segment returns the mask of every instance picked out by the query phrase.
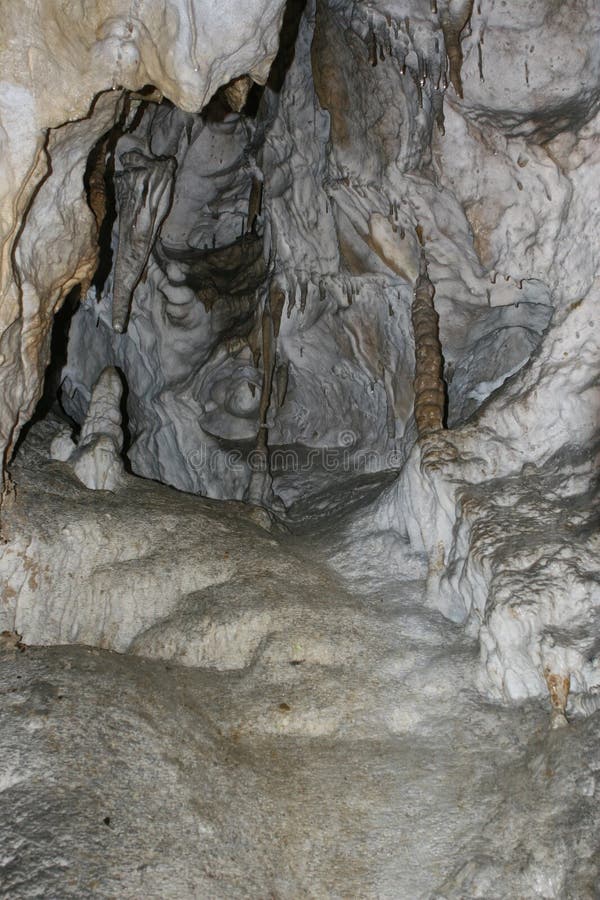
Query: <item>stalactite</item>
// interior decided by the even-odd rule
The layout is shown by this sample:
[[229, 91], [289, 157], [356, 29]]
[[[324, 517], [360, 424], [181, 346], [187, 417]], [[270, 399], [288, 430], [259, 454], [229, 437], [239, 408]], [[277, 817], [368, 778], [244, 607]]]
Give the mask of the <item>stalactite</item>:
[[[380, 14], [370, 9], [368, 17], [362, 19], [362, 38], [366, 46], [367, 56], [371, 65], [375, 66], [387, 59], [391, 58], [395, 60], [401, 73], [406, 74], [408, 56], [412, 54], [416, 56], [416, 68], [412, 73], [422, 88], [428, 80], [435, 87], [445, 89], [445, 71], [447, 62], [445, 49], [442, 41], [437, 42], [433, 48], [420, 44], [419, 29], [415, 29], [408, 15], [399, 21], [389, 13]], [[456, 14], [447, 15], [449, 22], [454, 22]], [[437, 5], [433, 5], [432, 12], [437, 15]], [[408, 68], [413, 69], [414, 63], [409, 61]]]
[[440, 134], [445, 135], [445, 127], [444, 104], [443, 106], [444, 98], [443, 93], [438, 90], [434, 90], [432, 96], [432, 110], [435, 121]]
[[262, 207], [263, 184], [259, 177], [253, 176], [249, 199], [247, 225], [248, 231], [255, 231], [257, 217], [260, 216]]
[[289, 367], [288, 363], [282, 363], [276, 368], [275, 378], [275, 382], [277, 398], [277, 404], [280, 408], [284, 404], [287, 393], [289, 378]]
[[[112, 230], [116, 213], [115, 202], [115, 155], [119, 140], [126, 134], [134, 132], [139, 125], [153, 95], [125, 92], [121, 98], [120, 107], [114, 126], [100, 140], [91, 151], [84, 179], [88, 202], [96, 221], [100, 252], [99, 263], [93, 281], [100, 295], [109, 272], [112, 260], [110, 248]], [[81, 293], [85, 294], [87, 288], [83, 284]]]
[[126, 327], [133, 293], [142, 276], [159, 229], [169, 210], [173, 191], [176, 162], [173, 158], [155, 159], [146, 156], [137, 150], [123, 155], [124, 168], [115, 178], [115, 189], [119, 219], [119, 232], [113, 284], [113, 326], [115, 331], [123, 332]]
[[99, 233], [104, 221], [107, 209], [106, 178], [106, 160], [111, 136], [110, 132], [94, 149], [90, 157], [90, 171], [88, 185], [88, 201], [94, 215]]
[[275, 340], [279, 335], [282, 316], [286, 297], [284, 292], [280, 288], [271, 289], [270, 298], [271, 315], [273, 322], [273, 328]]
[[250, 480], [246, 494], [246, 498], [249, 502], [261, 505], [269, 504], [273, 495], [269, 459], [267, 418], [271, 402], [276, 361], [276, 344], [285, 297], [281, 290], [273, 288], [265, 299], [262, 320], [262, 357], [263, 379], [259, 409], [259, 426], [253, 455], [254, 463]]
[[300, 289], [300, 310], [303, 314], [305, 312], [308, 295], [308, 281], [306, 280], [301, 282]]
[[445, 404], [445, 387], [442, 374], [443, 370], [442, 350], [439, 338], [438, 318], [433, 301], [435, 290], [429, 278], [424, 254], [422, 254], [420, 272], [416, 285], [412, 307], [412, 320], [415, 343], [415, 375], [414, 384], [415, 398], [414, 405], [417, 430], [419, 437], [442, 430]]
[[224, 89], [225, 98], [231, 110], [237, 113], [241, 112], [246, 104], [253, 82], [249, 75], [242, 75], [229, 83]]
[[472, 15], [474, 0], [462, 0], [458, 2], [449, 1], [440, 12], [440, 22], [443, 32], [449, 64], [450, 80], [458, 96], [463, 98], [463, 90], [461, 72], [463, 57], [461, 43], [461, 34], [469, 22]]

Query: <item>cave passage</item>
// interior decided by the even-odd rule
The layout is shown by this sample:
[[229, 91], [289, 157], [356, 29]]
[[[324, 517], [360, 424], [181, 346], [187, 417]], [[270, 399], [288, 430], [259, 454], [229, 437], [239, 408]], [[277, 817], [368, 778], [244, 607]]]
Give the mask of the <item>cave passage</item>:
[[18, 900], [37, 897], [257, 898], [589, 898], [599, 896], [600, 579], [599, 558], [600, 384], [600, 221], [595, 202], [600, 166], [600, 7], [592, 0], [487, 3], [468, 0], [223, 0], [156, 0], [87, 4], [24, 1], [6, 8], [0, 91], [1, 190], [0, 435], [4, 462], [0, 517], [0, 894]]

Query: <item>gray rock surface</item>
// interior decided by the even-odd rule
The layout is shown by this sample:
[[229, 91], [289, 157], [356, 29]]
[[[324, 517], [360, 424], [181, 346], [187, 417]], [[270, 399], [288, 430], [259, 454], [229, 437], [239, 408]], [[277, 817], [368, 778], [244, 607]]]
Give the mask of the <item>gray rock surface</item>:
[[[61, 463], [41, 463], [32, 434], [28, 460], [42, 465], [17, 469], [21, 488], [9, 525], [36, 524], [39, 569], [27, 564], [28, 578], [42, 578], [55, 616], [44, 621], [50, 647], [27, 647], [29, 636], [40, 642], [34, 619], [20, 618], [21, 641], [0, 641], [2, 761], [0, 767], [0, 890], [5, 897], [192, 898], [403, 897], [593, 897], [598, 880], [598, 714], [574, 719], [568, 728], [550, 731], [549, 704], [530, 701], [512, 709], [492, 704], [476, 691], [477, 649], [474, 640], [423, 603], [423, 560], [406, 578], [335, 576], [324, 559], [338, 543], [342, 512], [331, 522], [304, 521], [304, 537], [261, 533], [238, 504], [216, 504], [135, 479], [119, 495], [89, 495]], [[85, 555], [96, 567], [77, 587], [79, 633], [68, 635], [69, 607], [64, 607], [55, 583], [71, 581], [73, 572], [47, 569], [55, 551], [48, 515], [62, 534], [66, 521], [73, 537], [89, 534]], [[105, 600], [101, 634], [86, 599], [101, 578]], [[197, 576], [169, 601], [169, 587], [180, 570]], [[211, 587], [196, 589], [208, 572], [203, 558], [215, 560]], [[98, 647], [121, 646], [136, 629], [139, 635], [125, 654]], [[94, 639], [97, 647], [61, 642]], [[136, 605], [133, 578], [145, 597]]]
[[[284, 5], [280, 0], [25, 3], [3, 7], [0, 100], [0, 438], [3, 480], [0, 502], [0, 893], [7, 897], [291, 898], [595, 898], [600, 892], [597, 785], [600, 701], [598, 472], [600, 439], [600, 205], [595, 201], [600, 170], [600, 14], [593, 1], [311, 0]], [[10, 455], [41, 393], [52, 345], [49, 381], [60, 375], [62, 408], [81, 429], [78, 446], [56, 411], [41, 407], [14, 460]], [[426, 315], [409, 317], [419, 267], [428, 272]], [[436, 418], [427, 434], [414, 420], [415, 387], [425, 415], [435, 393]], [[68, 294], [74, 319], [53, 318]]]
[[[142, 4], [113, 0], [103, 3], [47, 3], [42, 8], [28, 2], [3, 7], [2, 76], [0, 99], [2, 162], [0, 169], [0, 242], [1, 339], [0, 378], [4, 400], [0, 420], [0, 443], [4, 468], [22, 427], [29, 419], [42, 392], [53, 315], [74, 285], [91, 282], [98, 260], [96, 224], [86, 199], [84, 179], [89, 154], [97, 142], [125, 113], [123, 89], [135, 92], [150, 84], [184, 110], [199, 111], [219, 87], [246, 72], [260, 84], [266, 79], [277, 45], [283, 7], [281, 0], [251, 0], [243, 5], [227, 0], [218, 6], [198, 0], [147, 0]], [[133, 112], [140, 101], [133, 98]]]

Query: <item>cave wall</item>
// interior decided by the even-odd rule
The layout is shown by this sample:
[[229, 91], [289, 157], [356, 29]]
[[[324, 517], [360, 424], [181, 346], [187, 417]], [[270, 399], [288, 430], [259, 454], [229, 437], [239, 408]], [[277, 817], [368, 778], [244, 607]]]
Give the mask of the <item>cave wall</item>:
[[[96, 267], [94, 224], [82, 185], [88, 152], [110, 124], [121, 89], [136, 90], [150, 84], [184, 110], [200, 110], [220, 85], [248, 72], [257, 83], [265, 80], [276, 51], [283, 3], [258, 0], [240, 5], [233, 2], [220, 3], [218, 10], [203, 2], [141, 2], [134, 5], [117, 1], [106, 3], [21, 3], [3, 8], [2, 82], [0, 92], [2, 163], [0, 178], [1, 306], [0, 333], [0, 382], [4, 401], [0, 421], [0, 441], [4, 465], [39, 396], [48, 353], [48, 333], [53, 315], [66, 293], [77, 281], [88, 283]], [[35, 254], [25, 247], [28, 230]], [[106, 100], [93, 103], [105, 91], [111, 92]], [[70, 153], [68, 171], [60, 172]]]
[[[77, 421], [82, 421], [94, 381], [105, 364], [118, 364], [127, 379], [132, 443], [129, 454], [135, 472], [185, 489], [220, 497], [244, 497], [252, 476], [248, 456], [257, 438], [265, 367], [258, 334], [267, 289], [277, 306], [273, 386], [268, 406], [269, 445], [281, 452], [315, 453], [313, 470], [324, 464], [325, 453], [340, 453], [350, 469], [400, 467], [414, 439], [412, 373], [414, 364], [408, 312], [423, 242], [435, 287], [448, 390], [448, 425], [460, 424], [533, 354], [553, 312], [550, 271], [485, 255], [485, 234], [467, 197], [486, 193], [490, 165], [503, 166], [488, 149], [489, 135], [470, 123], [472, 158], [482, 158], [478, 169], [454, 173], [464, 154], [466, 124], [476, 113], [455, 108], [451, 88], [445, 110], [447, 21], [463, 14], [451, 4], [435, 15], [424, 3], [378, 9], [326, 2], [307, 5], [291, 62], [281, 85], [268, 84], [255, 116], [231, 114], [220, 122], [174, 111], [149, 111], [135, 133], [120, 140], [116, 153], [122, 158], [134, 147], [149, 155], [173, 154], [178, 160], [171, 207], [144, 276], [135, 290], [127, 336], [116, 334], [111, 326], [116, 266], [102, 291], [91, 290], [73, 324], [62, 404]], [[265, 262], [264, 283], [231, 288], [225, 274], [240, 265], [223, 255], [247, 231], [252, 179], [260, 184], [262, 203], [258, 224]], [[287, 504], [308, 487], [305, 479], [275, 473], [277, 493]], [[504, 173], [502, 199], [522, 189]], [[527, 172], [534, 190], [539, 182], [535, 159]], [[195, 285], [190, 277], [192, 252], [197, 252]], [[512, 155], [522, 151], [524, 138], [515, 139]], [[547, 245], [548, 218], [538, 241]], [[115, 223], [113, 246], [119, 247], [119, 221]], [[503, 231], [517, 227], [509, 215]], [[209, 273], [210, 247], [215, 251]]]
[[[98, 22], [95, 12], [72, 28], [51, 5], [26, 28], [14, 17], [2, 98], [5, 153], [2, 336], [2, 445], [9, 449], [40, 393], [52, 315], [71, 286], [90, 281], [96, 262], [95, 223], [85, 197], [83, 176], [88, 152], [123, 112], [122, 88], [139, 89], [150, 82], [176, 106], [148, 107], [138, 128], [124, 139], [122, 156], [133, 153], [168, 155], [177, 161], [172, 205], [134, 295], [127, 331], [115, 333], [112, 310], [114, 270], [100, 295], [88, 292], [73, 323], [64, 404], [81, 422], [94, 381], [105, 364], [118, 364], [129, 381], [130, 457], [137, 472], [213, 496], [248, 496], [252, 478], [243, 465], [232, 478], [224, 442], [256, 444], [265, 424], [273, 447], [340, 448], [349, 429], [354, 449], [409, 458], [398, 479], [349, 529], [350, 555], [340, 554], [344, 566], [364, 566], [359, 541], [386, 536], [368, 564], [390, 567], [390, 541], [397, 537], [393, 566], [411, 553], [428, 559], [428, 602], [480, 638], [482, 671], [495, 696], [518, 700], [546, 692], [545, 675], [570, 680], [577, 697], [600, 696], [600, 666], [597, 648], [597, 452], [600, 415], [598, 301], [600, 214], [594, 200], [600, 165], [599, 12], [593, 2], [552, 3], [382, 2], [368, 5], [321, 0], [309, 3], [284, 82], [266, 88], [255, 120], [235, 114], [210, 127], [198, 113], [218, 86], [245, 72], [263, 82], [276, 49], [282, 4], [249, 4], [240, 15], [231, 5], [193, 30], [205, 6], [150, 5]], [[412, 377], [414, 345], [408, 324], [415, 279], [424, 262], [433, 288], [448, 392], [447, 427], [415, 440]], [[236, 240], [263, 251], [252, 258], [261, 274], [249, 293], [233, 294], [249, 328], [228, 335], [220, 326], [225, 289], [213, 272], [216, 252], [231, 280]], [[265, 382], [264, 320], [277, 318], [273, 389], [263, 422], [258, 404]], [[254, 234], [248, 221], [254, 181], [262, 182], [263, 199]], [[218, 450], [213, 475], [195, 455], [205, 445]], [[287, 502], [307, 488], [301, 480], [281, 486], [274, 489]], [[42, 48], [24, 73], [24, 38]], [[195, 72], [193, 43], [202, 37], [203, 61]], [[116, 223], [112, 238], [115, 252], [127, 242]], [[182, 56], [172, 54], [171, 24], [182, 46]], [[44, 79], [38, 65], [53, 50]], [[143, 101], [133, 97], [130, 116]]]
[[[329, 160], [330, 114], [321, 108], [313, 85], [311, 61], [315, 11], [310, 4], [297, 40], [293, 63], [279, 92], [268, 86], [255, 121], [230, 114], [222, 122], [152, 111], [137, 133], [117, 145], [126, 153], [133, 143], [165, 152], [157, 138], [160, 127], [179, 151], [172, 206], [163, 226], [146, 274], [135, 290], [127, 334], [115, 334], [111, 326], [115, 268], [99, 297], [93, 288], [72, 323], [62, 403], [75, 420], [82, 421], [93, 384], [103, 366], [112, 361], [121, 368], [128, 383], [130, 421], [133, 443], [129, 454], [135, 472], [214, 497], [243, 497], [251, 474], [243, 459], [228, 467], [231, 447], [252, 447], [257, 435], [264, 363], [259, 334], [265, 291], [269, 292], [276, 321], [274, 383], [268, 416], [269, 442], [273, 448], [298, 447], [317, 452], [315, 469], [326, 451], [350, 454], [380, 469], [401, 449], [406, 424], [411, 420], [413, 354], [409, 331], [410, 288], [405, 275], [399, 276], [367, 246], [368, 234], [352, 237], [366, 261], [350, 265], [339, 250], [348, 226], [337, 223], [333, 196], [341, 178]], [[262, 206], [255, 235], [264, 255], [264, 271], [259, 279], [253, 272], [254, 249], [233, 254], [244, 233], [249, 241], [248, 208], [253, 179], [261, 184]], [[297, 495], [301, 486], [290, 478], [279, 489], [287, 501]], [[408, 240], [408, 254], [414, 253], [414, 240]], [[112, 244], [119, 240], [117, 221]]]
[[348, 546], [336, 560], [340, 570], [373, 573], [389, 565], [390, 554], [401, 569], [424, 552], [428, 561], [428, 602], [479, 638], [482, 686], [495, 697], [513, 700], [545, 695], [549, 684], [570, 684], [572, 708], [590, 711], [598, 706], [600, 675], [596, 636], [599, 598], [597, 568], [598, 445], [600, 416], [598, 301], [598, 211], [593, 199], [598, 176], [598, 9], [590, 3], [507, 5], [476, 4], [462, 38], [462, 98], [450, 87], [444, 98], [444, 133], [432, 131], [430, 167], [402, 176], [403, 197], [411, 197], [422, 225], [446, 365], [449, 402], [448, 429], [424, 436], [415, 446], [399, 478], [349, 529]]

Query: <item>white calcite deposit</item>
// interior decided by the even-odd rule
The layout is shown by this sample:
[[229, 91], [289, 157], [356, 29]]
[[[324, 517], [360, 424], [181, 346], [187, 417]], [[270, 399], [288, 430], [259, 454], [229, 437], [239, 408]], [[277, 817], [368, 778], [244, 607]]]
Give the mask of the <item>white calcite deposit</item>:
[[124, 485], [124, 467], [122, 455], [123, 443], [123, 435], [121, 424], [122, 381], [118, 373], [113, 367], [107, 367], [100, 375], [92, 391], [86, 416], [76, 445], [70, 434], [70, 429], [64, 428], [54, 437], [50, 446], [50, 458], [69, 463], [79, 480], [89, 489], [115, 491]]
[[0, 883], [9, 897], [80, 896], [247, 898], [316, 896], [403, 897], [592, 897], [598, 877], [598, 715], [573, 719], [569, 727], [551, 731], [548, 701], [495, 706], [476, 690], [477, 647], [471, 638], [424, 602], [423, 565], [404, 565], [389, 578], [372, 545], [371, 566], [339, 579], [324, 562], [339, 540], [340, 522], [311, 522], [303, 537], [259, 530], [242, 503], [209, 501], [134, 477], [118, 494], [88, 491], [63, 464], [47, 460], [47, 444], [56, 426], [43, 422], [33, 428], [13, 470], [20, 496], [4, 521], [10, 540], [1, 562], [6, 592], [0, 636], [1, 740]]
[[[511, 700], [547, 692], [544, 670], [570, 674], [572, 693], [583, 698], [596, 688], [600, 678], [593, 650], [595, 574], [576, 576], [585, 628], [579, 641], [567, 636], [582, 623], [571, 607], [573, 576], [550, 512], [533, 540], [530, 521], [515, 514], [528, 508], [523, 467], [551, 468], [562, 482], [569, 481], [571, 462], [595, 444], [598, 422], [596, 287], [598, 228], [588, 197], [597, 177], [595, 71], [591, 58], [577, 76], [589, 87], [575, 103], [576, 81], [566, 79], [559, 92], [543, 89], [555, 60], [530, 44], [525, 68], [512, 67], [502, 83], [484, 75], [499, 65], [504, 39], [531, 30], [533, 12], [475, 13], [463, 49], [470, 88], [461, 100], [450, 90], [441, 116], [444, 4], [436, 17], [408, 7], [409, 19], [388, 21], [392, 12], [333, 3], [310, 7], [299, 29], [293, 62], [277, 95], [269, 84], [253, 120], [232, 112], [216, 120], [151, 109], [135, 133], [123, 141], [122, 161], [136, 145], [177, 159], [173, 204], [163, 223], [146, 276], [134, 292], [127, 335], [113, 334], [112, 321], [119, 262], [99, 299], [93, 288], [72, 323], [63, 394], [66, 411], [80, 419], [98, 371], [107, 363], [118, 364], [127, 375], [132, 442], [129, 453], [134, 471], [194, 492], [284, 505], [349, 473], [400, 468], [414, 441], [410, 305], [422, 242], [435, 295], [447, 390], [446, 430], [415, 447], [398, 482], [376, 503], [375, 525], [410, 537], [413, 550], [430, 556], [429, 598], [442, 612], [480, 634], [487, 689]], [[518, 537], [501, 540], [496, 489], [507, 477]], [[273, 488], [256, 487], [259, 438], [265, 425], [271, 449]], [[552, 14], [542, 22], [550, 46], [575, 32], [577, 21]], [[533, 577], [532, 564], [551, 559], [566, 606], [540, 582]], [[578, 470], [576, 492], [591, 524], [592, 461], [585, 481]], [[526, 569], [525, 583], [501, 588], [512, 575]], [[514, 99], [508, 116], [504, 96], [509, 89]], [[508, 559], [520, 541], [521, 560]], [[113, 240], [121, 248], [118, 217]]]
[[0, 530], [0, 893], [9, 897], [290, 898], [594, 898], [600, 884], [597, 795], [600, 700], [600, 543], [598, 481], [600, 458], [600, 7], [592, 0], [436, 0], [268, 0], [27, 3], [3, 8], [0, 97], [0, 448], [4, 456]]

